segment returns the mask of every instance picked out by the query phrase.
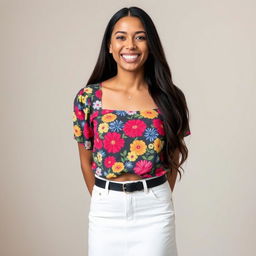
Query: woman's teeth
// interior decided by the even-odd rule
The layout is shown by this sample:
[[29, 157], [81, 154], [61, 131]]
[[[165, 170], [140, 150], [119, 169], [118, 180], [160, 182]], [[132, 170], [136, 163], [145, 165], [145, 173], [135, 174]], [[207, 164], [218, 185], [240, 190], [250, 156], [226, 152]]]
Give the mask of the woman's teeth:
[[139, 54], [137, 55], [121, 55], [123, 59], [127, 62], [132, 63], [130, 62], [135, 62], [139, 56]]

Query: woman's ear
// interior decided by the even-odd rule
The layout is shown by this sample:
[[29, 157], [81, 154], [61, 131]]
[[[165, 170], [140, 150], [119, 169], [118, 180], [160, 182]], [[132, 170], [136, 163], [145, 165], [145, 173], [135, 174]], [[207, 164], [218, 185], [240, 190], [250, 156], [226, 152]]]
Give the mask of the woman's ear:
[[111, 55], [112, 53], [112, 46], [110, 40], [107, 45], [108, 45], [108, 50]]

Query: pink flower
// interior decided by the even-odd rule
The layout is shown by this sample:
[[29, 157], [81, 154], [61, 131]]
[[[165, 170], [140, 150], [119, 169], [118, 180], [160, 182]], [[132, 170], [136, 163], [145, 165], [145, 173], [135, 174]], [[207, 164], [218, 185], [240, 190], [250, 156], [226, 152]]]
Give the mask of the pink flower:
[[94, 135], [97, 136], [98, 136], [98, 132], [97, 128], [99, 127], [97, 125], [98, 123], [96, 119], [93, 121], [93, 125], [94, 129], [93, 128], [94, 132]]
[[82, 95], [84, 92], [84, 88], [80, 89], [79, 93], [78, 94], [78, 95]]
[[153, 121], [153, 125], [155, 126], [157, 130], [160, 135], [165, 135], [164, 125], [162, 120], [158, 119], [154, 119]]
[[97, 167], [97, 165], [94, 161], [91, 166], [93, 168], [91, 169], [96, 169]]
[[164, 175], [167, 171], [162, 168], [157, 168], [155, 171], [156, 176], [160, 176]]
[[123, 130], [125, 134], [131, 137], [133, 137], [142, 136], [144, 131], [145, 131], [146, 127], [145, 121], [144, 123], [143, 121], [136, 119], [138, 120], [128, 120], [125, 124]]
[[75, 105], [74, 111], [77, 118], [77, 119], [82, 120], [84, 120], [85, 116], [84, 112], [81, 110], [76, 106]]
[[104, 165], [108, 168], [111, 168], [116, 161], [115, 157], [111, 156], [107, 156], [109, 157], [106, 157], [104, 161]]
[[94, 143], [94, 148], [97, 149], [101, 149], [102, 147], [102, 140], [98, 137], [98, 133], [96, 136], [95, 134]]
[[123, 138], [121, 138], [121, 134], [120, 134], [116, 132], [108, 132], [104, 137], [104, 142], [103, 140], [104, 146], [104, 148], [110, 153], [114, 153], [119, 152], [124, 145], [124, 141], [125, 142]]
[[95, 91], [95, 94], [97, 98], [101, 98], [102, 96], [102, 91], [99, 89]]
[[91, 128], [87, 122], [86, 122], [84, 126], [83, 133], [84, 137], [87, 139], [91, 138], [93, 135], [93, 129]]
[[103, 109], [102, 110], [102, 115], [107, 114], [113, 112], [113, 110]]
[[140, 176], [144, 178], [153, 177], [153, 176], [149, 174], [144, 174], [146, 175]]
[[141, 175], [148, 173], [152, 168], [152, 162], [151, 162], [147, 160], [141, 160], [137, 162], [135, 167], [134, 168], [136, 174]]

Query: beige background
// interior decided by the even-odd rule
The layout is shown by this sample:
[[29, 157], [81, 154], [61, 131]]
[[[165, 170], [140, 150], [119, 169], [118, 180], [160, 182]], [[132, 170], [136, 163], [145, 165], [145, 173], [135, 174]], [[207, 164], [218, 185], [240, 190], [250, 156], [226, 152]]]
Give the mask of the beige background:
[[255, 239], [255, 218], [256, 214], [255, 199], [255, 129], [256, 119], [255, 110], [256, 82], [255, 67], [255, 0], [188, 1], [73, 1], [48, 0], [42, 1], [17, 0], [9, 1], [1, 1], [0, 25], [1, 31], [1, 72], [0, 76], [1, 88], [1, 205], [0, 254], [4, 256], [55, 256], [86, 255], [89, 195], [80, 170], [77, 145], [73, 138], [72, 123], [72, 109], [73, 99], [77, 91], [84, 86], [95, 65], [106, 24], [114, 13], [121, 8], [135, 5], [144, 8], [152, 18], [158, 30], [173, 76], [174, 81], [185, 93], [191, 113], [190, 125], [192, 134], [186, 140], [190, 153], [184, 168], [185, 172], [181, 181], [177, 181], [173, 195], [176, 212], [177, 240], [179, 256], [254, 255], [256, 250]]

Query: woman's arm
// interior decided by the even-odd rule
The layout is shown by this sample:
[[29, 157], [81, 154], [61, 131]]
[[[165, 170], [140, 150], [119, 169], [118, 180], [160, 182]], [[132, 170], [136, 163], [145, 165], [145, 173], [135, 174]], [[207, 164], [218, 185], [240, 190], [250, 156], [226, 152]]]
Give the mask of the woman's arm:
[[82, 143], [78, 143], [78, 148], [79, 152], [81, 169], [83, 174], [84, 179], [88, 190], [90, 194], [91, 195], [93, 187], [95, 183], [95, 178], [94, 173], [91, 168], [92, 160], [92, 150], [87, 150]]
[[[178, 172], [176, 170], [172, 170], [171, 174], [168, 179], [168, 181], [172, 191], [174, 190], [174, 188], [176, 180], [177, 174]], [[180, 153], [178, 149], [177, 149], [174, 154], [174, 160], [176, 164], [178, 164], [179, 158]]]

